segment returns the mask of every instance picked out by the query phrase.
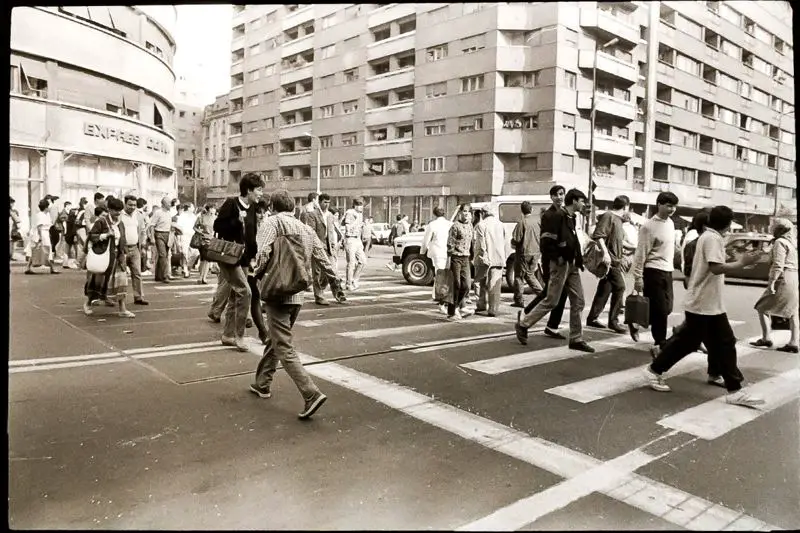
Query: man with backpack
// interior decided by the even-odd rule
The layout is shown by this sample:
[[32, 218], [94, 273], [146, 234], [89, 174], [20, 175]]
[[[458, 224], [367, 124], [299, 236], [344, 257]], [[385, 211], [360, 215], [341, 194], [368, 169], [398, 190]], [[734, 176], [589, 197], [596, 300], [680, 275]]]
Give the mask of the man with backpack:
[[346, 301], [340, 282], [330, 263], [324, 246], [313, 229], [294, 217], [295, 202], [286, 190], [279, 190], [271, 196], [273, 216], [268, 217], [259, 228], [256, 239], [258, 252], [255, 270], [256, 276], [261, 278], [259, 289], [264, 308], [268, 317], [267, 325], [269, 333], [263, 355], [256, 369], [255, 380], [249, 390], [261, 398], [269, 398], [271, 394], [271, 385], [278, 361], [293, 380], [304, 400], [303, 411], [298, 415], [302, 420], [311, 417], [327, 399], [304, 369], [293, 346], [292, 329], [302, 306], [305, 290], [312, 285], [312, 264], [327, 279], [333, 290], [335, 298], [340, 302]]

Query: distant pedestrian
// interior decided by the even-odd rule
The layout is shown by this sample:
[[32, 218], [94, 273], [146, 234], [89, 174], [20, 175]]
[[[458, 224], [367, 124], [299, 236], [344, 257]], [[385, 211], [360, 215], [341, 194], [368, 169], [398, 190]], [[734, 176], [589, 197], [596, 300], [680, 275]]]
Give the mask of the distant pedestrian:
[[488, 317], [495, 317], [499, 310], [503, 269], [506, 264], [506, 236], [503, 223], [499, 221], [494, 207], [484, 208], [483, 219], [475, 226], [474, 244], [474, 255], [473, 262], [475, 266], [476, 277], [479, 281], [479, 292], [476, 313], [486, 312]]
[[41, 199], [38, 204], [39, 211], [34, 215], [30, 238], [31, 244], [31, 254], [24, 274], [32, 275], [37, 273], [33, 269], [34, 263], [41, 263], [49, 267], [51, 274], [61, 274], [55, 268], [51, 242], [51, 235], [50, 228], [52, 224], [50, 215], [48, 213], [50, 206], [50, 201], [46, 199]]
[[364, 253], [368, 258], [372, 245], [372, 223], [373, 219], [370, 217], [365, 217], [361, 235], [362, 244], [364, 248]]
[[[403, 221], [403, 215], [397, 214], [395, 222], [391, 225], [388, 241], [390, 246], [393, 246], [395, 239], [402, 236], [407, 233], [406, 227]], [[395, 271], [400, 270], [401, 266], [393, 263], [394, 262], [390, 262], [385, 265], [388, 269]]]
[[[433, 265], [436, 274], [447, 267], [448, 252], [447, 247], [450, 229], [453, 224], [446, 218], [444, 209], [437, 205], [433, 209], [433, 214], [435, 218], [427, 225], [421, 246], [420, 253], [428, 257]], [[447, 313], [447, 308], [446, 304], [442, 302], [438, 302], [443, 313]], [[436, 292], [436, 286], [433, 289], [433, 297], [435, 300]]]
[[[313, 209], [302, 212], [300, 220], [310, 227], [321, 241], [328, 259], [335, 271], [336, 259], [336, 250], [340, 237], [332, 214], [328, 211], [331, 199], [327, 193], [321, 193], [317, 199]], [[313, 289], [316, 305], [325, 306], [331, 305], [324, 297], [324, 292], [328, 285], [328, 280], [319, 269], [317, 263], [312, 262], [312, 273]]]
[[347, 210], [344, 216], [344, 224], [345, 248], [347, 264], [346, 290], [357, 290], [359, 286], [359, 281], [361, 273], [366, 265], [367, 259], [365, 255], [361, 238], [364, 223], [363, 218], [363, 200], [360, 196], [352, 200], [352, 208]]
[[447, 315], [450, 320], [457, 321], [473, 313], [466, 305], [466, 301], [471, 285], [471, 275], [470, 262], [472, 245], [474, 238], [474, 230], [472, 222], [472, 212], [470, 204], [465, 203], [461, 205], [454, 221], [450, 228], [447, 243], [447, 252], [450, 269], [453, 275], [453, 303], [447, 303]]
[[520, 207], [522, 216], [514, 228], [511, 240], [511, 244], [514, 249], [514, 300], [512, 307], [524, 308], [523, 295], [525, 285], [531, 288], [535, 295], [541, 294], [543, 288], [536, 277], [541, 258], [540, 245], [540, 228], [532, 213], [533, 207], [529, 201], [523, 201]]
[[[195, 222], [194, 231], [203, 235], [208, 238], [213, 237], [213, 225], [216, 218], [216, 207], [211, 204], [206, 204]], [[199, 277], [198, 284], [208, 284], [207, 278], [209, 271], [210, 263], [201, 257], [199, 267]]]
[[10, 197], [9, 214], [9, 241], [10, 261], [13, 261], [14, 257], [14, 248], [16, 243], [23, 240], [20, 229], [21, 227], [21, 220], [18, 212], [15, 208], [15, 201], [13, 197]]

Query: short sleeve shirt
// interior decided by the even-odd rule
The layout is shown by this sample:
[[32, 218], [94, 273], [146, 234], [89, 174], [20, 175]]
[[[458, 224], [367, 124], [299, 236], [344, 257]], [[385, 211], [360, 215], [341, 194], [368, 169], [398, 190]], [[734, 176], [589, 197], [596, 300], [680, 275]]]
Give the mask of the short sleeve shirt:
[[697, 240], [696, 250], [692, 264], [692, 269], [684, 305], [685, 311], [696, 314], [713, 316], [726, 313], [722, 296], [724, 292], [725, 274], [715, 275], [709, 270], [709, 263], [726, 263], [725, 243], [723, 237], [715, 230], [708, 228]]

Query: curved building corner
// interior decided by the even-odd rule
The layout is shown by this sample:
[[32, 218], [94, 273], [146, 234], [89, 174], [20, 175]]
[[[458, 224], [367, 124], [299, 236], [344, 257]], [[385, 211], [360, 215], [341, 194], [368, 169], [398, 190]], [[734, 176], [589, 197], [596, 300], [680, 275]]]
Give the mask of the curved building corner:
[[75, 203], [82, 197], [89, 198], [97, 191], [118, 196], [131, 190], [151, 203], [176, 192], [175, 143], [173, 128], [175, 75], [173, 69], [175, 42], [168, 25], [134, 6], [63, 6], [59, 7], [17, 7], [12, 10], [11, 39], [10, 136], [10, 195], [14, 198], [24, 224], [29, 222], [39, 200], [47, 193]]

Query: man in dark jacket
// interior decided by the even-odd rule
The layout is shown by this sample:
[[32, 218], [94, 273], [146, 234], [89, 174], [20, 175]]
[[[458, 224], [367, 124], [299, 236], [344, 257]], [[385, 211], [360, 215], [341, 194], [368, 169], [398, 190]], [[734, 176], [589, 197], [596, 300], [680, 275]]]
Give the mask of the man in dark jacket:
[[570, 325], [569, 348], [589, 353], [596, 351], [582, 339], [582, 313], [584, 305], [584, 296], [580, 273], [583, 269], [582, 251], [576, 228], [576, 214], [582, 212], [586, 198], [585, 193], [573, 188], [565, 195], [565, 207], [557, 216], [549, 219], [547, 224], [543, 223], [541, 235], [542, 239], [541, 244], [542, 251], [550, 258], [547, 295], [543, 301], [536, 305], [532, 311], [524, 316], [519, 316], [515, 328], [517, 338], [522, 345], [527, 344], [528, 329], [538, 322], [555, 308], [562, 296], [563, 291], [567, 292], [570, 302]]
[[[247, 348], [243, 341], [250, 304], [251, 293], [247, 280], [247, 270], [257, 253], [256, 236], [255, 203], [262, 198], [264, 183], [260, 176], [248, 172], [239, 181], [240, 197], [231, 197], [225, 200], [214, 223], [214, 230], [218, 238], [246, 245], [241, 259], [237, 265], [219, 264], [220, 280], [215, 297], [215, 302], [222, 300], [227, 292], [226, 315], [223, 334], [221, 340], [223, 345], [236, 347], [240, 351], [245, 352]], [[212, 320], [220, 318], [208, 314]]]

